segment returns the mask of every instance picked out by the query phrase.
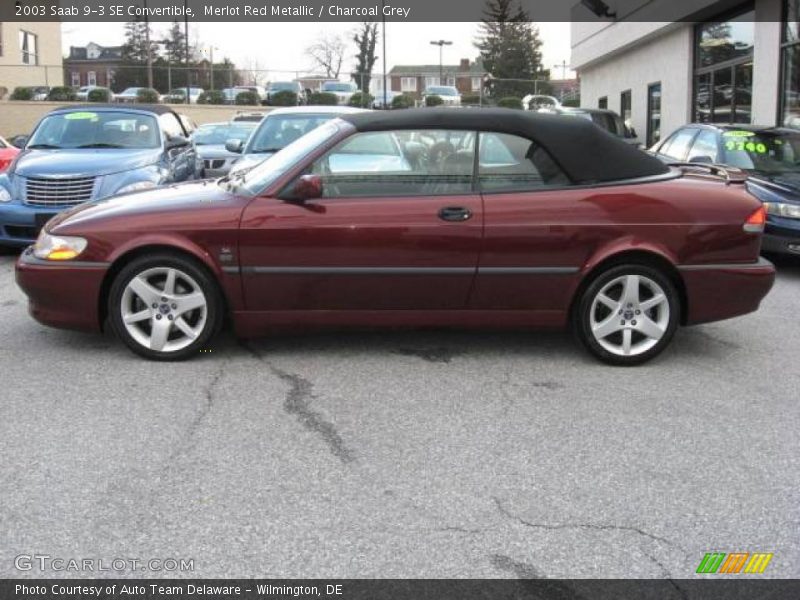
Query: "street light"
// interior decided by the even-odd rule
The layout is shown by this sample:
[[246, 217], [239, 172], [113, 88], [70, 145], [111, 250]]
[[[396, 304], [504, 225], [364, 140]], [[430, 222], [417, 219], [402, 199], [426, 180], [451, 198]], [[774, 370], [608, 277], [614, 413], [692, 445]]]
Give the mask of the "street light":
[[212, 45], [208, 47], [210, 58], [210, 88], [213, 92], [214, 88], [214, 50], [219, 50], [219, 48]]
[[445, 82], [443, 80], [443, 46], [448, 45], [452, 45], [453, 41], [441, 40], [435, 41], [430, 41], [430, 44], [439, 46], [440, 52], [439, 66], [440, 76], [440, 85], [445, 85]]

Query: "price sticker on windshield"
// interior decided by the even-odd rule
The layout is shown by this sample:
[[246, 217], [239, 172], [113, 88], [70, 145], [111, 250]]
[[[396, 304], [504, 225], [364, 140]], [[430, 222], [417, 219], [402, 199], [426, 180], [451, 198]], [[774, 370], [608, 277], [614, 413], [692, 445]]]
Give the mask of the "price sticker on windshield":
[[65, 120], [98, 120], [98, 114], [91, 112], [75, 112], [73, 113], [69, 113], [64, 116]]
[[723, 132], [723, 137], [733, 137], [740, 138], [751, 137], [755, 136], [755, 132], [743, 130], [732, 130]]
[[735, 151], [759, 154], [764, 154], [768, 153], [768, 147], [763, 143], [759, 142], [731, 141], [727, 141], [725, 146], [728, 151]]

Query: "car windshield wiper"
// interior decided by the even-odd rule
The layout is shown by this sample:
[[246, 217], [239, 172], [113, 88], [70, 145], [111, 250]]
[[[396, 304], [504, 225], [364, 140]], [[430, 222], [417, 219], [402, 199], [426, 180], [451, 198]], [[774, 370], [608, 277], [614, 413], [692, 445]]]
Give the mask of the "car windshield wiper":
[[62, 149], [61, 146], [44, 143], [39, 143], [35, 144], [27, 145], [26, 149]]
[[97, 142], [99, 143], [93, 143], [77, 146], [78, 149], [97, 148], [124, 148], [124, 146], [117, 144], [107, 143], [103, 143]]
[[252, 151], [252, 153], [256, 154], [263, 153], [274, 153], [278, 152], [284, 148], [281, 147], [270, 147], [272, 148], [257, 149]]

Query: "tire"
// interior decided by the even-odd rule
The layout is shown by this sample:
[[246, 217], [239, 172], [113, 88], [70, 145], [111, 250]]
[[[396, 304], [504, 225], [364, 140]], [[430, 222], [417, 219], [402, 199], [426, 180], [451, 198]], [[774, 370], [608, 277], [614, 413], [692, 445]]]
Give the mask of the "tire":
[[161, 361], [182, 361], [198, 354], [221, 328], [223, 303], [217, 283], [207, 271], [195, 261], [177, 254], [160, 253], [136, 258], [122, 269], [111, 285], [108, 302], [108, 313], [114, 332], [132, 351], [147, 359]]
[[645, 265], [630, 264], [613, 267], [597, 275], [586, 288], [580, 299], [573, 317], [573, 326], [578, 338], [590, 353], [605, 363], [620, 366], [632, 366], [642, 364], [654, 358], [663, 351], [670, 342], [680, 321], [680, 300], [674, 284], [661, 270]]

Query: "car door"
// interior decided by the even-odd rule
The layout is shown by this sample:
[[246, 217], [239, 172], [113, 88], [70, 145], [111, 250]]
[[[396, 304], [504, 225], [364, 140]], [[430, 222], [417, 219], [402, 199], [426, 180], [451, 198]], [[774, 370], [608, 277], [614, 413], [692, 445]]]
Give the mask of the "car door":
[[428, 146], [426, 152], [408, 152], [407, 147], [419, 131], [354, 133], [308, 167], [305, 172], [320, 175], [323, 187], [322, 197], [302, 203], [271, 198], [258, 198], [247, 207], [241, 224], [240, 253], [245, 300], [248, 310], [448, 310], [465, 308], [477, 266], [483, 219], [481, 197], [473, 188], [474, 142], [457, 150], [457, 142], [465, 138], [465, 132], [425, 131]]
[[597, 240], [587, 233], [585, 224], [608, 217], [598, 206], [590, 201], [591, 189], [571, 186], [568, 179], [544, 148], [524, 137], [504, 133], [484, 132], [479, 135], [479, 161], [477, 179], [484, 201], [484, 238], [475, 285], [469, 301], [469, 308], [479, 310], [538, 311], [540, 315], [552, 314], [553, 324], [561, 324], [580, 270]]
[[[190, 141], [187, 145], [165, 149], [165, 157], [170, 173], [170, 181], [179, 182], [194, 178], [196, 157], [194, 145]], [[189, 137], [179, 119], [173, 113], [166, 113], [159, 116], [165, 144], [171, 139], [180, 137], [188, 140]]]

